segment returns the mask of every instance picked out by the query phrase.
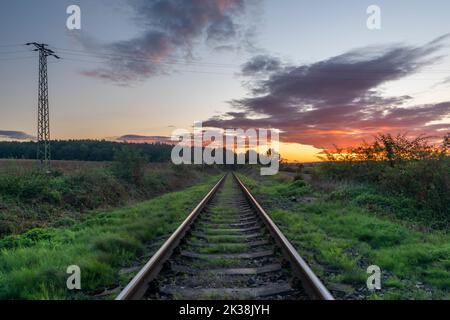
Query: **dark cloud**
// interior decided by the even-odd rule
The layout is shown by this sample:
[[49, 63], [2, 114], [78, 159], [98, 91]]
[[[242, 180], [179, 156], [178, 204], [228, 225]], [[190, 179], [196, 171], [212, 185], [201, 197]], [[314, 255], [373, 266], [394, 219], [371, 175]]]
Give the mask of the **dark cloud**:
[[246, 63], [242, 67], [242, 74], [245, 76], [252, 76], [262, 74], [266, 75], [278, 71], [280, 71], [282, 67], [282, 63], [280, 59], [266, 55], [258, 55]]
[[[294, 66], [286, 66], [277, 71], [268, 70], [268, 79], [261, 81], [256, 81], [250, 92], [250, 97], [231, 102], [237, 111], [210, 119], [203, 125], [215, 127], [238, 127], [242, 128], [255, 127], [273, 127], [282, 130], [282, 139], [286, 142], [295, 142], [309, 144], [321, 148], [328, 147], [333, 143], [340, 143], [346, 145], [357, 142], [379, 132], [420, 131], [429, 133], [436, 132], [436, 127], [426, 126], [429, 122], [441, 119], [450, 113], [450, 103], [405, 107], [406, 103], [411, 100], [411, 96], [385, 97], [380, 91], [380, 85], [409, 76], [440, 59], [438, 52], [450, 35], [446, 35], [419, 47], [401, 45], [379, 48], [370, 47], [351, 51], [347, 53], [308, 65]], [[263, 71], [267, 67], [263, 62], [271, 59], [263, 57], [262, 63], [254, 63], [255, 59], [243, 66], [251, 71]]]
[[[244, 0], [130, 0], [129, 3], [135, 13], [136, 23], [144, 29], [140, 35], [130, 40], [122, 41], [103, 46], [103, 50], [110, 53], [107, 64], [104, 68], [84, 72], [85, 75], [101, 78], [124, 84], [145, 79], [151, 76], [165, 71], [173, 58], [180, 57], [191, 57], [193, 46], [201, 40], [221, 48], [230, 47], [232, 42], [241, 41], [240, 37], [245, 37], [242, 20], [250, 3]], [[92, 48], [92, 40], [89, 44]]]
[[36, 138], [35, 137], [24, 132], [18, 131], [10, 131], [0, 130], [0, 140], [33, 140]]

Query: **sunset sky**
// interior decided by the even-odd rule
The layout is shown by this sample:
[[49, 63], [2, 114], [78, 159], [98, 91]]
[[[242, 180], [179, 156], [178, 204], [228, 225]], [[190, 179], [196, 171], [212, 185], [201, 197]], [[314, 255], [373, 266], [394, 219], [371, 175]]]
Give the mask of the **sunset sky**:
[[[349, 146], [382, 132], [443, 135], [450, 130], [450, 2], [446, 0], [399, 0], [393, 1], [369, 0], [113, 0], [2, 0], [0, 7], [0, 140], [10, 139], [27, 140], [36, 135], [37, 83], [37, 54], [22, 44], [33, 41], [47, 43], [63, 58], [58, 61], [49, 59], [51, 130], [53, 139], [118, 139], [127, 135], [142, 136], [149, 141], [165, 140], [175, 128], [190, 128], [195, 121], [203, 121], [206, 126], [225, 128], [276, 128], [281, 130], [282, 156], [290, 160], [314, 161], [318, 152], [333, 145]], [[81, 7], [81, 30], [66, 29], [66, 7], [75, 3]], [[381, 8], [381, 30], [369, 30], [366, 25], [368, 6], [373, 4]]]

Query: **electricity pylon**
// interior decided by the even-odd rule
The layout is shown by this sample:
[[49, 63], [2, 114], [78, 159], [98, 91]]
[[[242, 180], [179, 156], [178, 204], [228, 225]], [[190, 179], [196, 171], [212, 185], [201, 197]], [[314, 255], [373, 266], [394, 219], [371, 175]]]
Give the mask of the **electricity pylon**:
[[39, 78], [38, 101], [38, 114], [37, 145], [38, 143], [37, 152], [37, 159], [46, 164], [47, 165], [51, 157], [50, 142], [50, 129], [49, 112], [48, 89], [47, 59], [47, 57], [51, 56], [57, 59], [61, 58], [55, 54], [55, 52], [47, 48], [48, 44], [41, 44], [34, 42], [32, 43], [27, 43], [26, 45], [31, 45], [35, 47], [34, 51], [39, 52]]

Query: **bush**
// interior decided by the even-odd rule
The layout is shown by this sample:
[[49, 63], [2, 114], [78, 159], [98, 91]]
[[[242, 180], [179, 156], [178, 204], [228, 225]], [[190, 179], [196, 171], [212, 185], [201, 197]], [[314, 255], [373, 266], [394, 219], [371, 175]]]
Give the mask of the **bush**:
[[129, 192], [127, 192], [126, 187], [119, 182], [115, 177], [104, 170], [92, 170], [88, 171], [81, 171], [67, 176], [62, 192], [65, 204], [70, 207], [84, 209], [93, 209], [104, 205], [113, 206], [123, 203], [128, 199]]
[[59, 174], [49, 174], [41, 170], [36, 169], [31, 171], [21, 170], [14, 170], [0, 175], [0, 193], [3, 197], [6, 200], [29, 204], [44, 203], [59, 205], [62, 200], [62, 196], [60, 192], [60, 185], [66, 183], [59, 178]]
[[450, 221], [450, 168], [449, 159], [442, 159], [440, 160], [425, 160], [417, 162], [408, 162], [400, 168], [387, 168], [383, 173], [380, 183], [381, 188], [394, 194], [401, 196], [413, 198], [417, 201], [421, 208], [428, 209], [434, 212], [437, 218], [443, 218]]
[[143, 187], [144, 191], [148, 194], [156, 194], [168, 190], [169, 188], [166, 181], [168, 181], [160, 174], [162, 173], [149, 171], [144, 174], [143, 181]]
[[35, 243], [43, 241], [49, 241], [53, 239], [53, 233], [51, 229], [47, 229], [35, 228], [27, 232], [20, 236], [14, 235], [5, 237], [0, 240], [0, 249], [9, 249], [21, 247], [23, 248], [33, 246]]
[[113, 167], [113, 171], [116, 177], [130, 183], [141, 186], [143, 181], [144, 172], [145, 168], [146, 160], [140, 151], [134, 148], [126, 146], [116, 152], [115, 158], [115, 162]]
[[276, 191], [279, 196], [293, 198], [291, 197], [300, 198], [308, 194], [312, 193], [312, 189], [309, 184], [308, 184], [303, 180], [294, 180], [294, 181], [288, 184], [282, 184], [276, 187]]

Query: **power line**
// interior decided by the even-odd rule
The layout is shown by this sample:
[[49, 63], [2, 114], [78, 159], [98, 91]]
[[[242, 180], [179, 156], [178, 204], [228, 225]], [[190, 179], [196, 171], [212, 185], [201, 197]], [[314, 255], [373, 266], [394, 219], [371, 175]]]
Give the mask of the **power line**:
[[[338, 74], [328, 73], [323, 73], [320, 75], [307, 75], [306, 77], [310, 79], [336, 79], [346, 81], [350, 81], [375, 80], [380, 78], [371, 77], [367, 77], [362, 72], [361, 75], [347, 76], [343, 76]], [[183, 73], [202, 74], [224, 76], [235, 76], [237, 73], [225, 72], [221, 72], [200, 70], [180, 69], [175, 69], [174, 72], [177, 73]], [[102, 61], [96, 60], [91, 60], [71, 58], [62, 58], [61, 61], [84, 63], [97, 64], [102, 63]], [[428, 78], [417, 77], [413, 78], [404, 78], [391, 80], [394, 81], [438, 81], [443, 79], [441, 78]], [[0, 58], [0, 62], [5, 61], [24, 60], [33, 58], [35, 57], [19, 57], [17, 58]], [[302, 77], [302, 75], [287, 75], [282, 77], [285, 79], [290, 79], [294, 80]], [[50, 64], [57, 64], [59, 61], [47, 62]], [[448, 73], [450, 76], [450, 72], [442, 72], [442, 74]]]
[[0, 58], [0, 61], [7, 61], [20, 60], [33, 59], [36, 57], [32, 56], [28, 56], [26, 57], [22, 57], [6, 58]]
[[5, 45], [0, 45], [0, 48], [7, 47], [7, 48], [14, 47], [22, 47], [25, 45], [23, 44], [7, 44]]
[[[310, 79], [337, 79], [346, 81], [365, 80], [373, 80], [379, 78], [365, 76], [363, 72], [361, 75], [347, 76], [343, 76], [338, 74], [328, 73], [324, 73], [317, 75], [307, 75], [306, 77]], [[207, 74], [214, 75], [231, 76], [235, 76], [237, 73], [224, 72], [220, 72], [199, 70], [179, 69], [174, 69], [175, 72], [185, 73]], [[91, 60], [72, 58], [64, 58], [61, 60], [67, 61], [85, 63], [97, 64], [103, 62], [96, 60]], [[441, 80], [441, 78], [402, 78], [396, 80], [407, 81], [430, 81]], [[293, 80], [301, 78], [304, 75], [287, 75], [285, 76], [281, 76], [285, 79], [291, 79]], [[448, 73], [450, 76], [450, 71], [446, 72], [441, 72], [444, 74]], [[391, 81], [395, 81], [395, 79]]]
[[[65, 52], [66, 55], [80, 56], [89, 58], [108, 59], [121, 58], [137, 62], [155, 62], [150, 58], [142, 57], [130, 54], [121, 54], [104, 51], [92, 51], [71, 49], [49, 46], [56, 50]], [[221, 63], [209, 62], [188, 61], [171, 57], [154, 63], [160, 64], [169, 64], [171, 65], [176, 64], [189, 65], [203, 67], [234, 68], [239, 67], [242, 65]], [[366, 70], [362, 73], [391, 73], [393, 70]], [[421, 70], [430, 73], [450, 73], [450, 70], [441, 70], [436, 69], [432, 70]], [[23, 47], [23, 44], [10, 44], [6, 45], [0, 45], [0, 48], [5, 47]], [[335, 71], [315, 71], [316, 73], [323, 74], [333, 74]], [[4, 53], [9, 54], [27, 52], [27, 51], [0, 52], [0, 54]], [[344, 70], [345, 72], [356, 73], [361, 73], [361, 71]], [[92, 61], [84, 61], [88, 63]]]
[[[174, 71], [191, 73], [204, 74], [217, 75], [230, 76], [235, 75], [232, 73], [227, 73], [223, 72], [223, 73], [211, 71], [195, 70], [178, 69]], [[92, 61], [79, 59], [69, 58], [63, 58], [60, 60], [65, 61], [67, 61], [85, 63], [89, 63], [96, 64], [100, 62], [96, 61]], [[57, 62], [52, 62], [55, 63]]]
[[[69, 55], [74, 55], [104, 59], [122, 58], [127, 59], [133, 61], [152, 62], [152, 58], [139, 57], [132, 55], [112, 53], [80, 50], [59, 48], [55, 47], [56, 50], [63, 51]], [[241, 65], [233, 64], [216, 63], [210, 62], [186, 61], [182, 60], [171, 57], [166, 59], [165, 58], [166, 62], [158, 61], [157, 64], [180, 64], [210, 67], [231, 68], [241, 67]], [[372, 68], [375, 70], [365, 70], [364, 73], [391, 73], [393, 70], [387, 70]], [[450, 70], [445, 70], [431, 69], [427, 72], [444, 73], [450, 73]], [[334, 73], [334, 71], [315, 71], [319, 73], [330, 74]], [[358, 73], [361, 71], [343, 70], [351, 73]]]
[[[109, 59], [120, 58], [127, 59], [132, 61], [153, 62], [152, 58], [141, 57], [134, 55], [121, 54], [102, 52], [88, 51], [59, 48], [55, 47], [58, 51], [62, 51], [66, 54], [97, 58], [102, 59]], [[202, 66], [230, 68], [235, 68], [239, 65], [233, 64], [229, 64], [208, 62], [188, 61], [182, 60], [171, 57], [167, 58], [165, 63], [176, 64], [180, 64]], [[165, 62], [158, 61], [158, 63], [163, 63]]]
[[27, 50], [22, 50], [20, 51], [0, 51], [0, 55], [3, 54], [10, 54], [25, 53], [29, 53], [29, 51]]
[[[171, 57], [162, 61], [155, 62], [151, 58], [139, 57], [123, 54], [119, 54], [107, 52], [100, 52], [51, 47], [63, 52], [70, 57], [63, 59], [68, 61], [77, 62], [98, 64], [108, 62], [104, 60], [121, 59], [133, 62], [152, 63], [171, 66], [177, 65], [180, 66], [188, 66], [213, 69], [215, 68], [222, 69], [231, 68], [235, 69], [238, 65], [218, 63], [213, 63], [193, 61], [185, 61]], [[314, 70], [313, 74], [300, 75], [290, 74], [285, 74], [280, 76], [287, 79], [297, 79], [305, 76], [309, 78], [322, 79], [359, 80], [364, 80], [377, 79], [373, 75], [382, 75], [386, 73], [392, 73], [392, 70], [366, 70], [362, 71], [354, 70], [346, 70], [344, 69], [340, 71], [347, 73], [345, 76], [332, 71], [320, 70]], [[237, 74], [232, 73], [198, 70], [175, 69], [175, 71], [202, 74], [223, 75], [232, 76]], [[450, 70], [421, 70], [423, 74], [450, 74]], [[440, 79], [420, 78], [411, 78], [407, 79], [403, 78], [402, 80], [438, 80]], [[7, 60], [0, 57], [0, 61]], [[270, 74], [266, 80], [270, 80]], [[77, 57], [86, 58], [84, 59], [78, 59]]]

